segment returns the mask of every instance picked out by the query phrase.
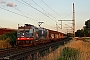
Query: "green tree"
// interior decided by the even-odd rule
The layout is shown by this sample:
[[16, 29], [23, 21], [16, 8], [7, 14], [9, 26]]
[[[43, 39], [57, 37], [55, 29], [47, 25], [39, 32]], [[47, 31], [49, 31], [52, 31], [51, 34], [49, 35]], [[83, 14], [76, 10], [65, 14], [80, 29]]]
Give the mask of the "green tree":
[[85, 36], [90, 37], [90, 19], [86, 21], [85, 20], [84, 32]]
[[16, 44], [16, 40], [17, 32], [10, 32], [5, 34], [4, 34], [0, 36], [0, 39], [3, 40], [7, 40], [7, 38], [10, 38], [10, 40], [8, 41], [13, 48]]
[[0, 40], [5, 40], [11, 35], [9, 31], [8, 33], [6, 33], [2, 35], [0, 35]]
[[0, 40], [4, 40], [8, 37], [4, 34], [0, 36]]
[[82, 37], [87, 36], [85, 37], [90, 37], [90, 19], [86, 21], [85, 22], [85, 26], [82, 28], [84, 29], [78, 30], [75, 32], [76, 37]]
[[85, 20], [85, 24], [86, 26], [85, 25], [86, 29], [89, 29], [90, 31], [90, 19], [86, 21]]
[[10, 44], [13, 48], [16, 44], [16, 39], [17, 33], [16, 32], [12, 32], [10, 36]]
[[82, 28], [81, 30], [77, 30], [75, 33], [75, 36], [78, 37], [83, 37], [84, 35], [84, 30]]
[[67, 33], [67, 37], [73, 37], [73, 34], [71, 33]]

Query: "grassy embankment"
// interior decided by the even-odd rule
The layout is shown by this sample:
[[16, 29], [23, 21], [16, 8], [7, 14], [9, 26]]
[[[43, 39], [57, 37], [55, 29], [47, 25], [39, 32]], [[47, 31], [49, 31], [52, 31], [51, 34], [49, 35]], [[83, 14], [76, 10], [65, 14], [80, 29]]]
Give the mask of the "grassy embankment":
[[0, 35], [0, 49], [11, 48], [9, 47], [14, 47], [16, 43], [16, 34], [18, 33], [14, 32], [9, 32], [11, 33], [5, 33], [7, 34]]
[[69, 47], [65, 47], [61, 52], [61, 55], [59, 59], [56, 60], [76, 60], [79, 52], [77, 49]]
[[85, 42], [89, 42], [90, 40], [90, 38], [83, 38], [84, 43]]
[[5, 39], [7, 40], [0, 40], [0, 49], [10, 48], [11, 46], [9, 42], [10, 40], [10, 38]]
[[[62, 47], [64, 47], [62, 51], [61, 50], [60, 58], [58, 60], [90, 60], [90, 39], [88, 38], [84, 38], [83, 40], [78, 40], [76, 41], [74, 40], [64, 46]], [[84, 40], [85, 39], [85, 42]], [[87, 41], [89, 42], [86, 42]], [[73, 58], [74, 58], [75, 59], [73, 59]]]

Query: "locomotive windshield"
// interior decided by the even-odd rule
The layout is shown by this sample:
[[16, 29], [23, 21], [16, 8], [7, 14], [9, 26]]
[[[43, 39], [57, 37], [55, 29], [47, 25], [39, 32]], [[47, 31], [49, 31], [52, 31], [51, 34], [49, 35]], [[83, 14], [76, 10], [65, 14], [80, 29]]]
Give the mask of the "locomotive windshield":
[[30, 30], [29, 29], [25, 29], [25, 33], [29, 33]]
[[20, 29], [19, 28], [18, 33], [23, 33], [24, 31], [24, 29]]
[[28, 29], [20, 29], [19, 28], [18, 33], [29, 33], [30, 30]]

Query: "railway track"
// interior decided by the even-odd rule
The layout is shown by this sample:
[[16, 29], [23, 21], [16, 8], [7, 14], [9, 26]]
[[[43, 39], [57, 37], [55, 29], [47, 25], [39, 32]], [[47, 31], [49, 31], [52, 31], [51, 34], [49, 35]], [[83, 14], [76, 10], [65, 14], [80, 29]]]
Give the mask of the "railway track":
[[53, 47], [57, 45], [58, 44], [64, 44], [64, 42], [69, 41], [69, 39], [65, 39], [65, 40], [58, 41], [44, 44], [35, 46], [28, 47], [24, 48], [20, 47], [13, 48], [2, 50], [0, 50], [0, 59], [13, 59], [11, 60], [16, 59], [24, 56], [35, 53], [35, 51], [40, 51], [50, 48], [48, 47]]

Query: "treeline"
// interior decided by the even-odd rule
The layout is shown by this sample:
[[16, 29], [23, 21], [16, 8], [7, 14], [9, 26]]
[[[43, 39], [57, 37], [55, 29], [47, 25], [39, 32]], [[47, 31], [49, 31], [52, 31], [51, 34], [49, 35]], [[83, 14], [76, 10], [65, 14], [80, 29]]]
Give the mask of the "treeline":
[[85, 21], [85, 26], [83, 26], [83, 28], [76, 31], [75, 34], [76, 37], [90, 37], [90, 18], [89, 20]]
[[17, 32], [8, 32], [10, 33], [6, 33], [2, 35], [0, 35], [0, 42], [4, 42], [2, 44], [6, 43], [5, 42], [5, 41], [11, 45], [13, 48], [15, 46], [16, 42], [16, 40]]

